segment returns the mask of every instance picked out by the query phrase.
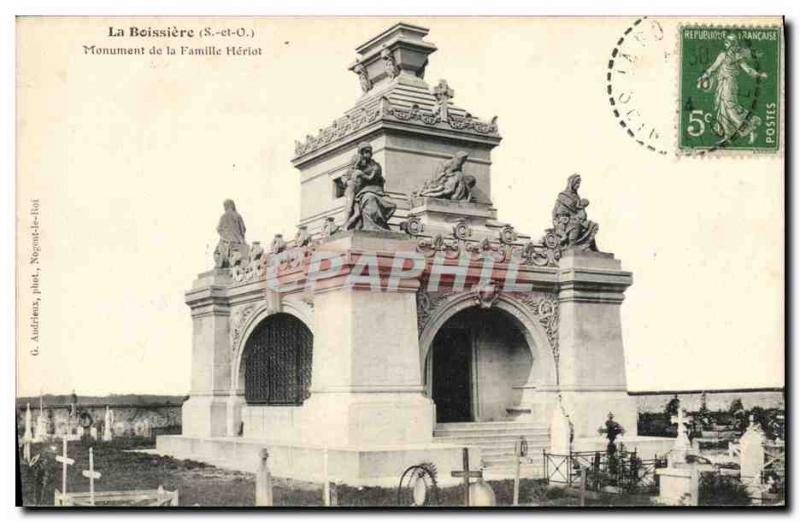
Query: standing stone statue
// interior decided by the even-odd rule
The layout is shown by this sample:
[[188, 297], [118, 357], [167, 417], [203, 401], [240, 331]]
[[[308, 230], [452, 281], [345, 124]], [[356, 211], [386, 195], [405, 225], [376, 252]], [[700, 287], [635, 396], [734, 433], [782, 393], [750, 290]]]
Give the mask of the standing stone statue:
[[561, 242], [561, 246], [566, 248], [573, 247], [583, 250], [597, 251], [595, 236], [598, 230], [598, 225], [587, 219], [586, 207], [590, 204], [587, 199], [581, 199], [578, 193], [581, 181], [580, 175], [574, 174], [568, 178], [567, 187], [558, 196], [552, 214], [554, 230]]
[[358, 154], [354, 159], [346, 182], [345, 197], [345, 212], [344, 229], [349, 230], [389, 230], [388, 222], [396, 209], [396, 205], [385, 195], [384, 188], [385, 181], [382, 175], [382, 167], [372, 159], [372, 147], [369, 143], [363, 142], [358, 145]]
[[236, 210], [234, 202], [230, 199], [226, 199], [223, 204], [224, 209], [224, 213], [220, 218], [217, 229], [220, 239], [214, 252], [215, 268], [228, 268], [240, 263], [244, 263], [248, 257], [249, 253], [249, 249], [245, 239], [245, 225], [241, 216]]
[[476, 183], [475, 177], [463, 174], [463, 168], [468, 156], [467, 152], [460, 151], [449, 160], [443, 162], [436, 177], [426, 182], [420, 190], [417, 195], [427, 197], [453, 200], [454, 201], [473, 201], [472, 189]]

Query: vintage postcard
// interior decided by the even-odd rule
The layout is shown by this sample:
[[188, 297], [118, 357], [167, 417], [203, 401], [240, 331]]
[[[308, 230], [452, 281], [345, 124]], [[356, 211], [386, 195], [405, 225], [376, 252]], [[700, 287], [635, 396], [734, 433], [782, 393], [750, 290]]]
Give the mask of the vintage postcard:
[[785, 37], [782, 17], [21, 17], [16, 18], [17, 240], [16, 420], [21, 504], [27, 507], [460, 507], [747, 506], [761, 509], [786, 505], [785, 374]]

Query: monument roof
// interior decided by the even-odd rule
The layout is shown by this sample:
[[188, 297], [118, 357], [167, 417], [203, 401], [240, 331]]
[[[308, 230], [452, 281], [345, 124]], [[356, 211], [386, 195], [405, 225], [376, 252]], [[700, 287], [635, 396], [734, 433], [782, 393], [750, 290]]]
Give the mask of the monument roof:
[[363, 94], [345, 114], [315, 135], [307, 135], [305, 141], [295, 141], [295, 163], [317, 150], [349, 142], [348, 137], [373, 124], [395, 121], [458, 134], [462, 137], [469, 136], [497, 144], [500, 139], [495, 116], [491, 121], [481, 120], [452, 102], [455, 91], [442, 79], [433, 88], [424, 78], [429, 55], [438, 50], [434, 44], [423, 39], [429, 33], [427, 28], [404, 23], [398, 23], [357, 47], [358, 59], [348, 68], [358, 76]]

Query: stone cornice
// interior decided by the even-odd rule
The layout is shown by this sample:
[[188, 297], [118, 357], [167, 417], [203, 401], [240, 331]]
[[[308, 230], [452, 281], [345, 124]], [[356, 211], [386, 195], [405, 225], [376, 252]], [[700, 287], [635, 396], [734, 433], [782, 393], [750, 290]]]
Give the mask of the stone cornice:
[[624, 300], [624, 292], [633, 282], [633, 277], [631, 272], [609, 269], [571, 268], [560, 270], [558, 275], [561, 301], [599, 302], [620, 303]]
[[296, 167], [326, 153], [353, 142], [379, 129], [396, 129], [423, 133], [440, 137], [474, 141], [493, 146], [498, 145], [501, 139], [498, 133], [496, 118], [488, 123], [471, 116], [463, 116], [452, 115], [445, 121], [440, 120], [439, 115], [416, 106], [406, 109], [393, 105], [385, 95], [376, 103], [370, 106], [364, 106], [346, 115], [320, 131], [316, 136], [307, 136], [304, 142], [295, 141], [295, 156], [291, 162]]
[[199, 310], [211, 307], [222, 309], [229, 307], [228, 287], [224, 286], [213, 285], [203, 288], [193, 289], [185, 293], [185, 303], [190, 306], [194, 313]]

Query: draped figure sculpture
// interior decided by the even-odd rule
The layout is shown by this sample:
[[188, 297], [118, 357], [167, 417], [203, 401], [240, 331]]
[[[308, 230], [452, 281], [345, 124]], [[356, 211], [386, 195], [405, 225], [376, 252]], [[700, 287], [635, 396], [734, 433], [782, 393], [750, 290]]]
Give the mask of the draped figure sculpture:
[[468, 156], [467, 152], [460, 151], [453, 156], [450, 160], [443, 162], [436, 177], [426, 182], [416, 195], [419, 196], [453, 200], [454, 201], [473, 201], [472, 189], [476, 183], [475, 176], [463, 174], [463, 168]]
[[229, 268], [240, 263], [245, 263], [249, 255], [249, 248], [245, 240], [245, 225], [241, 216], [236, 210], [235, 203], [231, 199], [227, 199], [223, 202], [224, 212], [220, 219], [217, 227], [217, 231], [219, 235], [219, 240], [214, 252], [215, 268]]
[[352, 165], [345, 184], [345, 217], [343, 229], [348, 230], [389, 230], [389, 220], [396, 210], [396, 205], [386, 195], [384, 191], [385, 180], [382, 175], [382, 168], [372, 157], [372, 147], [369, 143], [363, 142], [358, 145], [358, 154], [354, 157]]
[[589, 200], [580, 198], [578, 191], [581, 181], [580, 175], [574, 173], [568, 179], [566, 188], [558, 196], [553, 209], [552, 215], [554, 230], [564, 248], [574, 247], [578, 249], [597, 251], [595, 236], [599, 228], [597, 224], [588, 220], [586, 210], [589, 204]]

